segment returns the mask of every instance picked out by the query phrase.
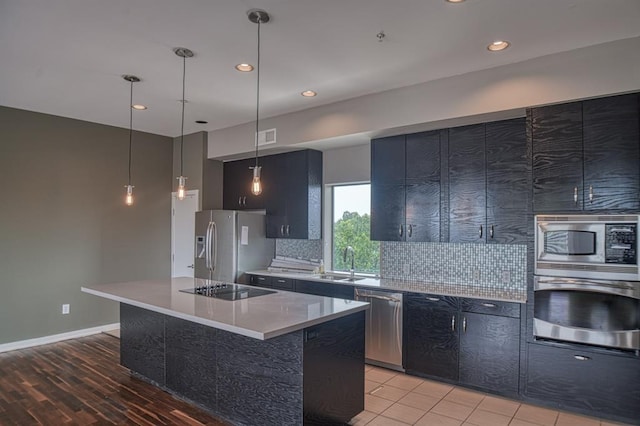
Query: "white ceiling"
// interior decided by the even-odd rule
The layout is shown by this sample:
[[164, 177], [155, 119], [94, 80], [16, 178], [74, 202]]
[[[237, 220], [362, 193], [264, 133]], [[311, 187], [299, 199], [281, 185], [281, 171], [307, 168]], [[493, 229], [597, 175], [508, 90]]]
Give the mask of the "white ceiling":
[[[4, 0], [0, 0], [0, 105], [53, 114], [128, 128], [129, 85], [120, 76], [133, 73], [144, 80], [134, 86], [134, 103], [146, 104], [150, 109], [134, 114], [134, 129], [170, 136], [180, 135], [181, 61], [171, 49], [185, 46], [197, 54], [187, 62], [185, 134], [227, 127], [255, 120], [255, 73], [238, 73], [233, 66], [241, 62], [255, 63], [257, 26], [249, 22], [245, 14], [251, 8], [264, 8], [273, 20], [262, 27], [261, 117], [274, 116], [354, 97], [615, 40], [640, 36], [640, 0], [470, 0], [456, 5], [439, 0]], [[489, 53], [484, 46], [495, 39], [508, 39], [513, 47], [500, 53]], [[320, 92], [316, 98], [303, 98], [299, 93], [307, 88]], [[382, 30], [387, 34], [384, 42], [378, 42], [376, 34]], [[195, 124], [194, 120], [208, 120], [208, 125]]]

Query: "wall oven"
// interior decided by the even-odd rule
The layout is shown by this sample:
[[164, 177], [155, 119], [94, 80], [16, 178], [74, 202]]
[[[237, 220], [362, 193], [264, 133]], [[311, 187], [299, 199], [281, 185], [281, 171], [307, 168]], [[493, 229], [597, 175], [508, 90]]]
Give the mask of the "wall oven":
[[534, 335], [538, 338], [543, 338], [609, 347], [628, 350], [640, 350], [640, 282], [634, 282], [578, 279], [554, 277], [538, 277], [534, 278]]
[[550, 339], [634, 351], [640, 355], [640, 272], [638, 258], [638, 227], [640, 215], [537, 215], [535, 221], [534, 333], [535, 339]]
[[638, 224], [640, 216], [636, 215], [568, 215], [564, 216], [538, 215], [535, 219], [535, 274], [539, 275], [596, 279], [640, 281], [640, 271], [638, 263]]

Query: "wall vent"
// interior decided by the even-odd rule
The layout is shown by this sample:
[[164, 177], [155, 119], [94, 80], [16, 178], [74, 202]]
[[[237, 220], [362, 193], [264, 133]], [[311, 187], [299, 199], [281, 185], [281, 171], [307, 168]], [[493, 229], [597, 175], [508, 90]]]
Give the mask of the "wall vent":
[[271, 144], [275, 144], [276, 142], [276, 130], [274, 127], [273, 129], [263, 130], [265, 131], [260, 131], [258, 134], [258, 146], [268, 145]]

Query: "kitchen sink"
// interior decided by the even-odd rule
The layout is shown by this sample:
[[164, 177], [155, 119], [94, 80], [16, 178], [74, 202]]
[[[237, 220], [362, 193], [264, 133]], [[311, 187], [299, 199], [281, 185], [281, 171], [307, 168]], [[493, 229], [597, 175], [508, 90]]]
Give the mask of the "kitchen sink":
[[359, 281], [365, 279], [364, 277], [356, 277], [352, 278], [348, 277], [347, 278], [343, 278], [336, 280], [339, 281], [354, 282]]
[[344, 276], [329, 274], [322, 274], [318, 276], [318, 278], [323, 279], [329, 280], [333, 280], [335, 281], [345, 279], [345, 277]]

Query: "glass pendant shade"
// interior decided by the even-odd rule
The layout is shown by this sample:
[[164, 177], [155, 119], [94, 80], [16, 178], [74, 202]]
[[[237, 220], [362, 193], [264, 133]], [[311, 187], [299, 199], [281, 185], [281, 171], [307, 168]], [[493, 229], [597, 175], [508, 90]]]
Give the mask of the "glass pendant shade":
[[187, 178], [183, 176], [180, 176], [176, 179], [178, 180], [177, 199], [179, 200], [183, 200], [185, 199], [186, 191], [186, 187], [185, 183]]
[[134, 186], [130, 185], [125, 185], [126, 190], [125, 203], [128, 207], [129, 206], [133, 205], [134, 202], [133, 191]]
[[260, 175], [261, 166], [255, 166], [253, 169], [253, 178], [251, 187], [251, 191], [253, 195], [260, 195], [262, 192], [262, 187]]

